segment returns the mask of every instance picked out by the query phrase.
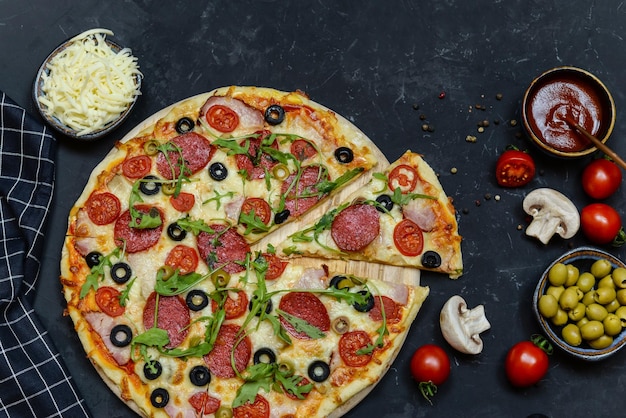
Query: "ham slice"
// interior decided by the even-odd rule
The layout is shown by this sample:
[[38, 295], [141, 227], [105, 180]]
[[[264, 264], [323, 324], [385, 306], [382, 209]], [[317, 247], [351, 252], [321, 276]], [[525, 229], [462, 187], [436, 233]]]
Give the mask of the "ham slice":
[[303, 274], [297, 282], [295, 283], [294, 288], [299, 289], [322, 289], [326, 288], [326, 284], [324, 279], [326, 278], [326, 273], [324, 269], [319, 268], [317, 269], [310, 268], [305, 270]]
[[116, 347], [111, 341], [110, 336], [112, 328], [119, 323], [115, 319], [101, 312], [90, 312], [85, 314], [85, 318], [91, 326], [100, 336], [112, 356], [119, 365], [125, 365], [130, 359], [130, 345], [123, 347]]
[[437, 218], [432, 206], [430, 199], [422, 199], [418, 198], [412, 200], [406, 205], [403, 208], [403, 215], [417, 224], [423, 231], [428, 232], [433, 230], [436, 226]]
[[219, 105], [224, 106], [234, 111], [239, 116], [239, 123], [236, 129], [238, 130], [253, 131], [261, 130], [264, 125], [264, 117], [261, 112], [249, 106], [240, 100], [229, 97], [217, 96], [211, 96], [202, 107], [199, 116], [204, 117], [212, 106]]

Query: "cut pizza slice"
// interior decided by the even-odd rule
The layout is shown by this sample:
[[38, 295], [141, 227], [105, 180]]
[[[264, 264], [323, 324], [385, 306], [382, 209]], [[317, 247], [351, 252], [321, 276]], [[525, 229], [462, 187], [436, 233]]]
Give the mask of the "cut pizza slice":
[[278, 253], [288, 256], [302, 256], [341, 259], [360, 260], [385, 264], [431, 270], [446, 273], [452, 278], [458, 278], [462, 273], [461, 237], [458, 233], [458, 227], [453, 206], [432, 169], [419, 154], [408, 151], [383, 172], [374, 173], [370, 182], [311, 224], [300, 227], [299, 231], [288, 236], [277, 248]]

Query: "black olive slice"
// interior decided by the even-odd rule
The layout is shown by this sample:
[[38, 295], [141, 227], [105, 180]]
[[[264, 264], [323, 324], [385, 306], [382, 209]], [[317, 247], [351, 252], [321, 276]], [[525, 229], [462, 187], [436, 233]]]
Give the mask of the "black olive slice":
[[[374, 306], [375, 300], [374, 302], [374, 297], [370, 292], [369, 296], [366, 301], [362, 304], [356, 303], [356, 301], [353, 305], [354, 309], [355, 309], [360, 312], [369, 312]], [[356, 293], [366, 295], [369, 293], [365, 290], [362, 290]]]
[[317, 360], [312, 362], [308, 368], [308, 375], [311, 380], [319, 383], [325, 381], [329, 377], [330, 373], [330, 369], [329, 365], [325, 362], [320, 360]]
[[85, 256], [85, 260], [88, 266], [88, 267], [92, 268], [100, 263], [100, 258], [101, 260], [102, 255], [101, 253], [96, 251], [92, 251]]
[[[265, 313], [267, 314], [271, 313], [271, 312], [273, 308], [273, 304], [271, 299], [268, 299], [265, 305]], [[256, 296], [253, 296], [250, 301], [249, 304], [249, 310], [251, 311], [253, 307], [253, 305], [257, 298]], [[261, 310], [255, 314], [257, 315], [255, 316], [260, 316], [262, 312], [262, 310]]]
[[338, 162], [346, 164], [352, 162], [354, 158], [354, 156], [353, 152], [350, 148], [344, 147], [340, 147], [335, 150], [335, 151], [334, 155]]
[[287, 209], [283, 210], [283, 211], [276, 213], [274, 218], [274, 222], [276, 225], [284, 223], [288, 218], [290, 215], [290, 211]]
[[196, 386], [204, 386], [210, 383], [211, 379], [211, 375], [209, 370], [206, 366], [198, 365], [192, 368], [189, 373], [189, 377], [192, 384]]
[[192, 131], [195, 125], [194, 121], [191, 118], [187, 117], [183, 117], [177, 121], [176, 126], [175, 128], [177, 133], [182, 134]]
[[153, 175], [149, 175], [144, 177], [144, 178], [140, 180], [139, 190], [145, 195], [150, 196], [157, 194], [160, 190], [160, 183], [158, 177]]
[[161, 374], [163, 369], [161, 363], [156, 360], [150, 360], [144, 364], [143, 371], [145, 378], [149, 380], [154, 380], [158, 378]]
[[127, 325], [122, 324], [118, 324], [111, 329], [110, 340], [113, 345], [117, 347], [124, 347], [130, 344], [133, 336], [131, 328]]
[[285, 111], [283, 107], [277, 104], [273, 104], [268, 107], [265, 112], [264, 116], [267, 123], [271, 125], [277, 125], [283, 122], [285, 115]]
[[427, 268], [436, 268], [441, 266], [441, 257], [437, 252], [433, 251], [426, 251], [422, 256], [422, 257], [421, 261], [423, 266]]
[[219, 162], [213, 162], [209, 167], [209, 174], [211, 178], [217, 181], [221, 181], [227, 178], [228, 174], [228, 170], [227, 168], [223, 163]]
[[378, 202], [380, 206], [376, 206], [376, 209], [380, 212], [384, 213], [386, 209], [386, 211], [391, 211], [394, 206], [391, 196], [390, 196], [386, 194], [381, 194], [376, 198], [376, 202]]
[[341, 275], [337, 275], [337, 276], [332, 277], [330, 281], [329, 286], [338, 289], [346, 289], [351, 287], [354, 286], [354, 282], [349, 278], [346, 276]]
[[169, 400], [169, 394], [167, 390], [162, 388], [157, 388], [151, 393], [150, 400], [152, 404], [155, 408], [163, 408], [168, 404]]
[[253, 360], [255, 365], [260, 363], [271, 364], [276, 363], [276, 355], [272, 349], [265, 347], [259, 349], [255, 352], [253, 356]]
[[197, 289], [192, 289], [194, 290], [189, 291], [186, 297], [186, 303], [189, 309], [193, 311], [199, 311], [205, 308], [209, 304], [209, 299], [205, 292], [201, 290]]
[[110, 269], [110, 273], [112, 280], [119, 284], [126, 283], [131, 278], [132, 272], [131, 267], [127, 263], [123, 262], [119, 262], [112, 265]]
[[167, 229], [167, 233], [168, 237], [174, 241], [182, 241], [186, 236], [187, 232], [175, 222], [171, 224], [170, 224]]

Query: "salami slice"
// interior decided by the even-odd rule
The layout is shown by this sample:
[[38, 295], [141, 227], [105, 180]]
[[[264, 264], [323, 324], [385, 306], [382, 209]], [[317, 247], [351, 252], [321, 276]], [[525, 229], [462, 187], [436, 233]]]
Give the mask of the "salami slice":
[[221, 400], [210, 395], [206, 392], [197, 392], [188, 399], [189, 404], [193, 407], [198, 414], [198, 416], [201, 416], [213, 414], [220, 408]]
[[401, 318], [401, 312], [399, 307], [397, 303], [392, 299], [386, 296], [374, 296], [374, 307], [369, 311], [369, 315], [372, 320], [377, 321], [382, 321], [383, 315], [383, 309], [381, 309], [381, 298], [382, 300], [382, 306], [384, 309], [385, 318], [387, 324], [394, 324], [399, 322]]
[[133, 253], [146, 250], [155, 245], [159, 240], [162, 232], [164, 215], [160, 209], [147, 205], [138, 205], [134, 207], [141, 213], [147, 214], [152, 210], [157, 210], [162, 222], [157, 228], [145, 229], [131, 228], [129, 225], [131, 218], [130, 211], [126, 211], [120, 215], [115, 224], [114, 229], [114, 236], [116, 244], [124, 247], [126, 252]]
[[[303, 320], [315, 327], [324, 332], [330, 330], [330, 319], [326, 307], [316, 295], [306, 292], [292, 292], [284, 295], [279, 304], [279, 309], [287, 313]], [[299, 339], [311, 339], [305, 332], [296, 330], [292, 324], [288, 322], [282, 315], [280, 319], [283, 326], [290, 334]]]
[[252, 346], [250, 340], [247, 336], [242, 339], [240, 334], [241, 328], [235, 324], [223, 324], [219, 331], [212, 351], [204, 356], [204, 360], [212, 374], [221, 378], [231, 378], [237, 376], [231, 365], [231, 351], [234, 358], [237, 371], [242, 372], [247, 366], [251, 357]]
[[[190, 314], [188, 309], [184, 300], [178, 296], [159, 296], [158, 310], [157, 315], [157, 327], [166, 330], [170, 341], [165, 347], [168, 348], [175, 348], [183, 342], [189, 332], [188, 328], [190, 321]], [[143, 321], [145, 329], [149, 329], [154, 326], [154, 322], [156, 305], [156, 292], [152, 292], [146, 302], [143, 313]]]
[[[255, 133], [259, 136], [255, 138], [249, 138], [243, 141], [242, 145], [249, 141], [248, 154], [236, 154], [236, 162], [239, 170], [243, 170], [247, 173], [247, 177], [249, 180], [260, 179], [264, 178], [266, 171], [270, 171], [278, 162], [265, 153], [260, 150], [262, 142], [271, 132], [263, 130]], [[278, 144], [275, 139], [270, 146], [272, 148], [278, 150]]]
[[206, 232], [201, 232], [197, 237], [197, 244], [200, 256], [208, 264], [210, 268], [221, 268], [231, 274], [243, 271], [246, 267], [236, 262], [244, 262], [248, 253], [250, 252], [250, 247], [243, 237], [234, 229], [218, 224], [214, 224], [210, 226], [215, 232], [213, 235]]
[[354, 204], [341, 211], [334, 219], [331, 226], [331, 235], [338, 248], [343, 251], [353, 252], [362, 250], [379, 236], [380, 228], [380, 214], [374, 206], [366, 204]]
[[159, 153], [156, 160], [157, 169], [161, 176], [169, 180], [180, 175], [181, 161], [184, 162], [184, 166], [189, 172], [183, 173], [187, 175], [193, 174], [199, 171], [207, 165], [211, 159], [215, 151], [215, 147], [203, 136], [194, 132], [188, 132], [171, 139], [170, 143], [180, 148], [180, 152], [173, 150], [167, 152], [167, 159], [164, 153]]
[[285, 209], [288, 209], [291, 216], [295, 217], [299, 216], [307, 211], [317, 203], [324, 195], [317, 190], [316, 185], [321, 181], [328, 180], [328, 174], [319, 166], [315, 165], [311, 165], [304, 168], [299, 179], [297, 173], [293, 173], [284, 180], [281, 189], [281, 194], [286, 195], [285, 204]]

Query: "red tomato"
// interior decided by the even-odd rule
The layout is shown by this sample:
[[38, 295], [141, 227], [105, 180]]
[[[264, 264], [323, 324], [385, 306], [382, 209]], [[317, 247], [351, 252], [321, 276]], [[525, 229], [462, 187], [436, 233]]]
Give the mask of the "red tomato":
[[270, 406], [268, 401], [262, 396], [257, 394], [253, 403], [246, 403], [237, 407], [233, 408], [233, 418], [268, 418], [270, 415]]
[[612, 195], [620, 186], [622, 179], [622, 173], [620, 168], [613, 162], [603, 158], [601, 158], [590, 163], [584, 170], [582, 176], [582, 185], [585, 192], [591, 197], [595, 199], [604, 199]]
[[102, 193], [92, 193], [85, 204], [85, 208], [91, 221], [97, 225], [106, 225], [116, 220], [120, 214], [121, 206], [119, 199], [113, 194], [108, 192]]
[[544, 377], [548, 370], [549, 362], [547, 353], [541, 348], [531, 341], [523, 341], [514, 345], [509, 351], [505, 360], [505, 368], [507, 377], [512, 385], [519, 387], [525, 387], [530, 386], [538, 382]]
[[408, 193], [414, 190], [416, 186], [418, 179], [418, 174], [416, 170], [412, 167], [408, 165], [402, 164], [397, 166], [392, 170], [388, 176], [388, 184], [389, 188], [393, 191], [398, 187], [402, 193]]
[[106, 314], [113, 317], [119, 316], [123, 314], [125, 309], [122, 305], [121, 307], [119, 300], [120, 292], [116, 289], [112, 287], [104, 286], [99, 288], [96, 292], [95, 299], [96, 303], [101, 310]]
[[499, 158], [496, 165], [496, 180], [499, 185], [505, 187], [519, 187], [528, 184], [534, 176], [535, 172], [535, 164], [531, 156], [523, 151], [515, 150], [506, 150]]
[[441, 347], [431, 344], [427, 344], [418, 348], [414, 353], [411, 359], [410, 366], [412, 377], [418, 382], [431, 382], [436, 385], [440, 385], [444, 383], [449, 376], [451, 368], [449, 357]]
[[581, 212], [581, 227], [586, 237], [593, 242], [597, 244], [606, 244], [612, 242], [619, 234], [622, 226], [622, 222], [620, 216], [615, 209], [610, 206], [603, 203], [593, 203], [583, 208]]
[[195, 271], [198, 265], [199, 259], [198, 255], [195, 249], [184, 245], [177, 245], [170, 251], [165, 260], [165, 264], [179, 270], [181, 274], [187, 274]]
[[177, 210], [181, 212], [189, 212], [193, 207], [195, 203], [195, 197], [192, 193], [181, 192], [176, 196], [170, 196], [170, 202], [173, 207]]
[[[245, 292], [241, 291], [237, 292], [235, 291], [230, 293], [224, 301], [223, 308], [225, 312], [225, 319], [234, 319], [242, 316], [246, 311], [248, 307], [249, 302]], [[218, 303], [214, 299], [211, 302], [213, 312], [217, 311], [219, 307]]]
[[270, 206], [264, 199], [260, 198], [246, 198], [241, 208], [241, 214], [251, 214], [251, 212], [265, 224], [267, 225], [271, 219], [272, 212]]
[[273, 254], [263, 253], [263, 256], [267, 262], [268, 266], [265, 276], [265, 280], [272, 280], [276, 279], [281, 276], [288, 263], [284, 261], [279, 257]]
[[232, 132], [236, 128], [239, 123], [239, 115], [231, 109], [222, 105], [213, 105], [207, 110], [206, 119], [210, 126], [221, 132]]
[[151, 168], [152, 160], [149, 156], [145, 155], [140, 155], [128, 159], [123, 162], [122, 167], [122, 171], [125, 176], [129, 178], [141, 178], [148, 174]]
[[422, 231], [417, 224], [408, 219], [404, 219], [398, 223], [394, 229], [393, 237], [395, 245], [402, 254], [406, 256], [416, 256], [422, 253], [424, 243]]

